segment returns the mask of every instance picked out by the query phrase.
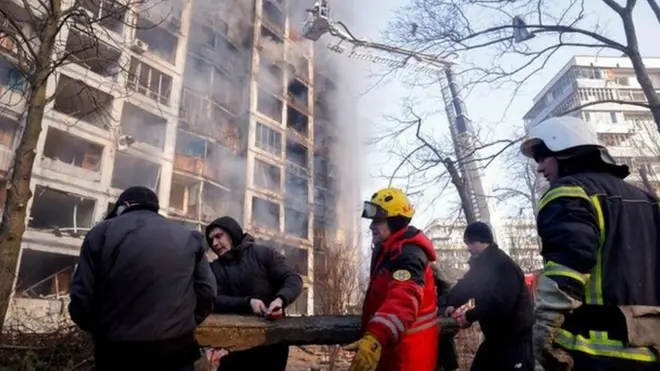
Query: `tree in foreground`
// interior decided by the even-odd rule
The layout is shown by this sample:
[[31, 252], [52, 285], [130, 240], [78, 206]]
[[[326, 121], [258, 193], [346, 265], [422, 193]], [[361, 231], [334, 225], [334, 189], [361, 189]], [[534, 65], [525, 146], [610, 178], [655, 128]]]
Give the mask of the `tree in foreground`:
[[[652, 112], [657, 129], [660, 133], [660, 102], [640, 52], [637, 34], [638, 30], [633, 17], [634, 12], [653, 11], [660, 25], [660, 6], [656, 0], [637, 1], [629, 0], [623, 5], [614, 0], [542, 0], [520, 1], [498, 0], [409, 0], [408, 4], [399, 10], [386, 35], [389, 40], [397, 44], [442, 57], [458, 55], [463, 59], [476, 59], [464, 72], [467, 88], [484, 83], [495, 89], [512, 86], [516, 93], [535, 73], [559, 61], [554, 57], [562, 48], [572, 48], [576, 50], [592, 50], [594, 54], [605, 49], [630, 58], [635, 74], [647, 101], [642, 103], [615, 99], [591, 102], [581, 107], [605, 103], [617, 103], [646, 107]], [[594, 12], [594, 8], [601, 8], [617, 16], [624, 36], [622, 41], [608, 35], [614, 25], [601, 25]]]
[[[126, 62], [112, 57], [108, 50], [126, 48], [124, 35], [136, 27], [137, 18], [134, 10], [149, 5], [139, 0], [106, 3], [96, 0], [72, 1], [54, 0], [46, 2], [23, 0], [0, 0], [0, 61], [12, 66], [11, 86], [2, 94], [14, 94], [20, 90], [26, 108], [19, 118], [22, 133], [15, 149], [14, 161], [9, 173], [9, 183], [0, 232], [0, 326], [2, 326], [9, 305], [27, 214], [27, 206], [32, 196], [30, 185], [37, 147], [46, 110], [56, 97], [56, 85], [65, 84], [76, 85], [76, 81], [57, 72], [68, 65], [95, 66], [111, 77], [116, 77], [127, 70]], [[82, 88], [67, 99], [75, 100], [77, 96], [84, 95], [94, 103], [94, 107], [83, 112], [70, 112], [79, 119], [91, 116], [98, 118], [112, 114], [89, 89]], [[13, 108], [5, 106], [0, 108], [7, 110]]]

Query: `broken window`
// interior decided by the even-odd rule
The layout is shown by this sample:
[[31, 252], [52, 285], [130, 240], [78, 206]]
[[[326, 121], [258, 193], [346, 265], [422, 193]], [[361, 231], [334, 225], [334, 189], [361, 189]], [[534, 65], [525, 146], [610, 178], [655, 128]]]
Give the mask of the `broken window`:
[[174, 169], [184, 171], [190, 173], [201, 175], [203, 170], [206, 151], [206, 140], [200, 137], [178, 130], [175, 149]]
[[286, 172], [286, 177], [285, 196], [287, 203], [295, 205], [307, 205], [309, 201], [309, 183], [307, 179], [296, 175], [290, 172]]
[[309, 213], [301, 211], [296, 210], [291, 208], [285, 208], [285, 233], [293, 236], [305, 239], [309, 238]]
[[139, 157], [130, 155], [122, 152], [117, 152], [115, 156], [113, 172], [111, 183], [112, 187], [122, 190], [132, 186], [143, 186], [151, 189], [158, 193], [161, 173], [161, 168], [159, 164], [147, 160]]
[[280, 205], [276, 203], [254, 196], [252, 198], [252, 223], [256, 226], [261, 227], [265, 227], [270, 229], [279, 230], [280, 222]]
[[91, 37], [83, 32], [77, 31], [77, 28], [72, 28], [69, 34], [65, 48], [68, 60], [89, 70], [101, 76], [113, 79], [117, 77], [122, 70], [121, 61], [121, 51], [104, 43], [97, 37]]
[[309, 253], [307, 249], [289, 245], [283, 245], [282, 248], [283, 255], [286, 257], [287, 264], [291, 265], [295, 270], [298, 273], [303, 276], [307, 276], [309, 272]]
[[163, 150], [165, 141], [165, 136], [167, 128], [167, 119], [163, 117], [158, 116], [129, 103], [124, 103], [121, 119], [121, 127], [124, 134], [129, 135], [136, 141], [148, 144]]
[[170, 212], [175, 215], [193, 219], [199, 219], [201, 210], [199, 208], [201, 197], [200, 190], [202, 185], [201, 181], [191, 178], [176, 174], [172, 174], [172, 178], [170, 194]]
[[233, 155], [228, 148], [211, 142], [207, 142], [206, 155], [204, 163], [203, 176], [222, 184], [228, 184], [234, 174], [229, 172], [233, 169], [228, 168], [230, 159]]
[[284, 56], [284, 43], [283, 39], [262, 25], [258, 48], [262, 53], [262, 55], [266, 55], [270, 59], [278, 62], [283, 60]]
[[289, 48], [289, 54], [288, 59], [290, 63], [289, 68], [290, 73], [305, 82], [310, 82], [310, 74], [309, 59], [301, 52], [294, 48]]
[[235, 98], [236, 92], [231, 81], [225, 73], [216, 67], [212, 76], [212, 81], [210, 99], [228, 109], [233, 109], [233, 105], [236, 100]]
[[[178, 36], [173, 34], [169, 30], [159, 27], [150, 27], [148, 21], [141, 19], [138, 22], [138, 26], [136, 29], [136, 38], [144, 42], [148, 47], [149, 52], [158, 57], [172, 64], [175, 63], [177, 47], [178, 47]], [[168, 25], [172, 24], [169, 20], [164, 22], [164, 24]]]
[[231, 210], [230, 211], [231, 202], [230, 198], [231, 194], [228, 190], [218, 187], [207, 182], [204, 182], [202, 193], [202, 218], [205, 222], [209, 222], [221, 216], [230, 214]]
[[[232, 76], [239, 75], [245, 67], [240, 62], [240, 52], [226, 37], [222, 32], [208, 26], [193, 23], [191, 27], [191, 42], [188, 47], [188, 51], [206, 61], [211, 65], [218, 67], [225, 71]], [[192, 69], [186, 69], [187, 72], [196, 72]]]
[[23, 249], [21, 256], [18, 274], [17, 287], [16, 291], [18, 297], [41, 298], [49, 298], [63, 296], [68, 294], [74, 269], [78, 261], [78, 255], [67, 255], [36, 250]]
[[264, 24], [271, 29], [279, 33], [283, 32], [285, 26], [286, 16], [284, 12], [276, 5], [272, 1], [268, 0], [264, 0], [263, 3], [262, 19]]
[[211, 80], [213, 72], [213, 68], [210, 63], [192, 54], [188, 54], [187, 57], [183, 82], [184, 87], [195, 91], [201, 94], [201, 97], [205, 97], [210, 92]]
[[258, 85], [268, 92], [276, 95], [280, 95], [282, 91], [283, 83], [283, 71], [280, 67], [273, 63], [265, 57], [261, 56], [260, 59], [260, 66], [258, 76]]
[[172, 86], [172, 77], [167, 75], [137, 58], [132, 57], [130, 65], [127, 83], [127, 88], [131, 89], [152, 99], [158, 103], [169, 106]]
[[283, 101], [277, 97], [260, 88], [259, 87], [258, 92], [257, 110], [261, 113], [279, 123], [282, 122], [283, 106]]
[[[55, 170], [67, 170], [71, 167], [81, 168], [89, 171], [96, 172], [100, 171], [103, 148], [101, 145], [88, 141], [52, 127], [49, 127], [46, 134], [46, 138], [42, 155], [45, 158], [41, 161], [45, 167], [49, 167]], [[100, 180], [100, 173], [98, 177], [93, 180]], [[77, 174], [83, 176], [82, 172]]]
[[287, 126], [295, 131], [300, 134], [306, 137], [308, 135], [308, 131], [309, 119], [307, 115], [302, 113], [290, 105], [287, 105]]
[[292, 167], [297, 174], [304, 175], [308, 175], [308, 151], [306, 147], [299, 143], [292, 140], [286, 139], [286, 155], [287, 165], [293, 165]]
[[255, 159], [254, 172], [254, 182], [256, 186], [272, 191], [279, 192], [281, 189], [281, 175], [282, 171], [280, 167], [275, 165], [270, 164], [261, 160]]
[[256, 128], [255, 145], [259, 148], [264, 150], [280, 158], [282, 154], [282, 134], [274, 129], [273, 129], [268, 126], [258, 122], [256, 124]]
[[110, 95], [87, 85], [82, 81], [73, 79], [65, 75], [61, 74], [56, 89], [54, 107], [55, 111], [104, 129], [108, 129], [113, 118], [112, 113], [114, 98]]
[[36, 229], [51, 229], [58, 228], [61, 232], [66, 228], [70, 228], [75, 232], [79, 228], [91, 228], [93, 222], [96, 200], [70, 193], [39, 185], [37, 185], [34, 194], [34, 199], [30, 214], [28, 227]]
[[308, 102], [309, 104], [308, 95], [309, 90], [306, 85], [300, 81], [295, 79], [289, 83], [288, 88], [288, 95], [292, 103], [297, 106], [297, 108], [301, 109], [306, 112], [308, 109]]

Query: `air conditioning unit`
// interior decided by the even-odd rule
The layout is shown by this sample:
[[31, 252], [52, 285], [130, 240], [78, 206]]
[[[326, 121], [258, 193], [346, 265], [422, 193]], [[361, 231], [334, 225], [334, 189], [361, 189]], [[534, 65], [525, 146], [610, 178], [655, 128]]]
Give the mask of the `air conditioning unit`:
[[131, 45], [131, 49], [135, 52], [139, 54], [142, 54], [148, 51], [148, 46], [145, 42], [141, 41], [143, 40], [135, 39]]

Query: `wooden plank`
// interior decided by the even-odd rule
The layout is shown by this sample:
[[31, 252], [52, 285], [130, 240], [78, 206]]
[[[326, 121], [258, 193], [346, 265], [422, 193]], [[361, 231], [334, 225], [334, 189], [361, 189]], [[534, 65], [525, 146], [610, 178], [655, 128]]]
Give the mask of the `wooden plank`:
[[[361, 335], [361, 325], [359, 316], [315, 316], [287, 317], [274, 321], [252, 316], [220, 315], [212, 315], [197, 329], [196, 336], [199, 346], [226, 349], [232, 351], [244, 350], [263, 345], [283, 344], [290, 345], [322, 345], [345, 344], [358, 340]], [[441, 328], [447, 331], [456, 331], [457, 325], [454, 320], [441, 318]]]

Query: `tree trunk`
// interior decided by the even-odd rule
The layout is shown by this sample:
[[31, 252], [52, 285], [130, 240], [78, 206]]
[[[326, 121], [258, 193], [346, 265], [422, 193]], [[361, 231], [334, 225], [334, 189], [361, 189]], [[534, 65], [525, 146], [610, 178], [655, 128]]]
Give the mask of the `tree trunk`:
[[452, 184], [454, 185], [458, 193], [460, 199], [461, 207], [468, 225], [477, 221], [476, 214], [471, 201], [469, 193], [464, 181], [456, 167], [455, 162], [449, 158], [444, 159], [444, 163], [450, 176]]
[[[251, 316], [219, 315], [212, 315], [197, 329], [196, 336], [199, 346], [225, 349], [231, 351], [238, 351], [264, 345], [282, 344], [289, 345], [326, 345], [347, 344], [358, 340], [361, 335], [361, 320], [359, 316], [330, 316], [288, 317], [273, 321]], [[452, 331], [456, 330], [457, 324], [453, 319], [441, 318], [440, 327]]]
[[46, 20], [41, 37], [42, 42], [38, 55], [39, 60], [33, 65], [34, 75], [25, 76], [29, 87], [25, 128], [15, 152], [15, 156], [10, 183], [7, 195], [3, 218], [0, 228], [0, 333], [2, 328], [11, 298], [13, 283], [16, 276], [19, 254], [26, 225], [27, 205], [31, 197], [30, 185], [37, 144], [42, 128], [45, 107], [48, 101], [47, 96], [47, 84], [51, 71], [52, 59], [55, 43], [55, 38], [59, 30], [59, 18], [61, 4], [59, 0], [52, 0], [52, 15]]
[[628, 12], [621, 15], [624, 27], [624, 31], [626, 36], [627, 46], [629, 51], [628, 56], [631, 61], [638, 81], [646, 97], [655, 121], [658, 132], [660, 133], [660, 98], [656, 95], [654, 87], [644, 63], [641, 55], [639, 49], [635, 26], [631, 12]]

